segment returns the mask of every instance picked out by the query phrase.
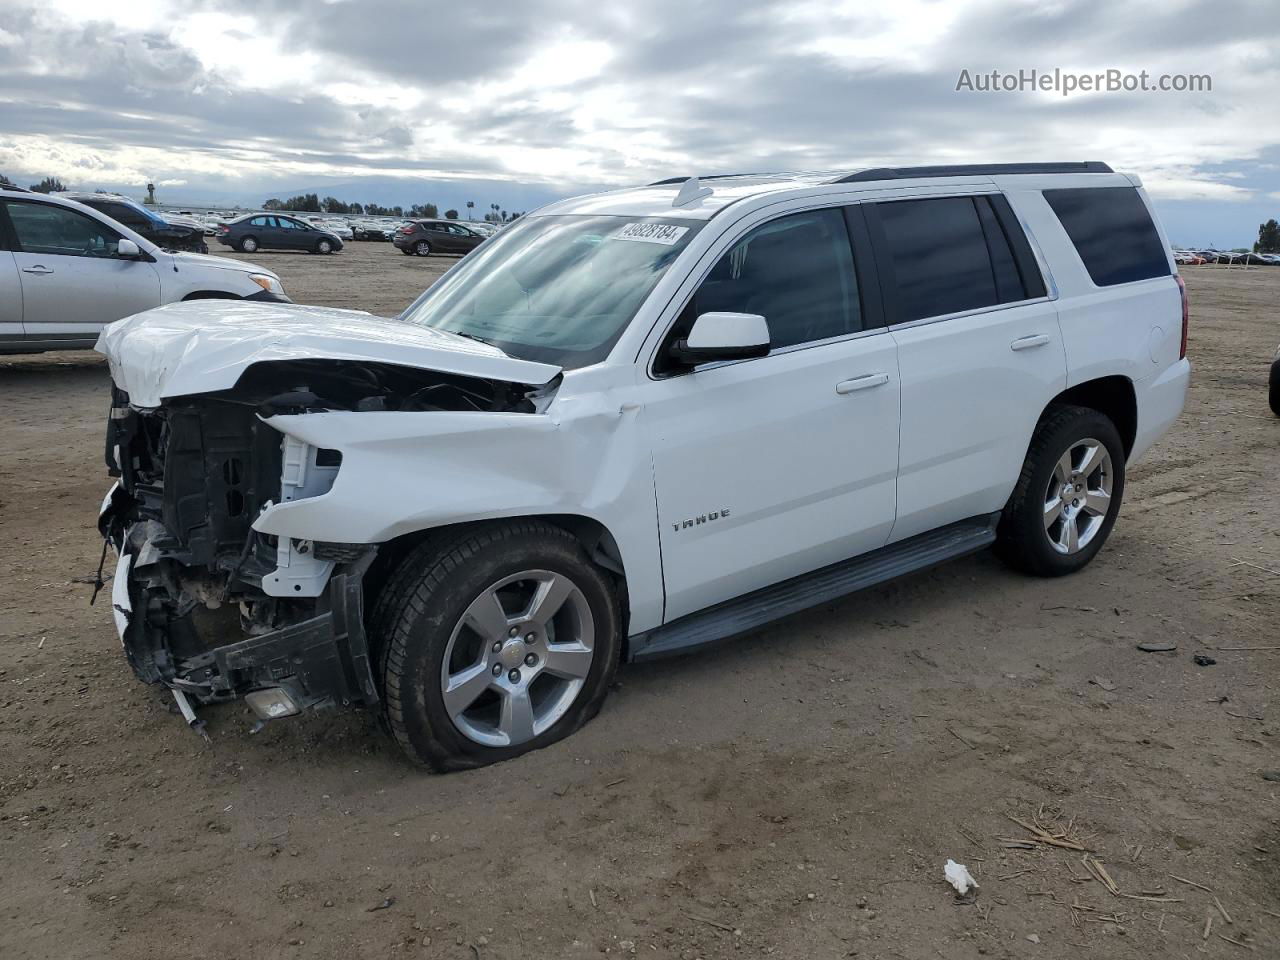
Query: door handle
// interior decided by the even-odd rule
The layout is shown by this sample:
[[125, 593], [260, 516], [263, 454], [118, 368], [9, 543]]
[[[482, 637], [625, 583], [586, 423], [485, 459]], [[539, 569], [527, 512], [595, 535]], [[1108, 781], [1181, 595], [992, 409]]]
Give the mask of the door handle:
[[837, 395], [847, 395], [854, 392], [880, 386], [889, 382], [889, 375], [885, 373], [872, 373], [839, 382], [835, 387]]
[[1013, 341], [1010, 346], [1012, 350], [1017, 351], [1034, 348], [1048, 344], [1051, 338], [1047, 335], [1039, 334], [1021, 337]]
[[22, 268], [22, 272], [30, 274], [42, 275], [53, 274], [53, 269], [41, 265], [35, 265], [26, 268]]

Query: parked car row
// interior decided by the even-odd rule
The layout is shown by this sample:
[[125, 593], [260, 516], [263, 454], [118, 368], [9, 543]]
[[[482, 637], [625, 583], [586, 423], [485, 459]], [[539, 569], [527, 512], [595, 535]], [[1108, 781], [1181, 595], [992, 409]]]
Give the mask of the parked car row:
[[1174, 250], [1173, 255], [1176, 263], [1180, 265], [1197, 265], [1211, 263], [1234, 265], [1280, 266], [1280, 254], [1262, 253], [1244, 253], [1209, 249], [1207, 250]]

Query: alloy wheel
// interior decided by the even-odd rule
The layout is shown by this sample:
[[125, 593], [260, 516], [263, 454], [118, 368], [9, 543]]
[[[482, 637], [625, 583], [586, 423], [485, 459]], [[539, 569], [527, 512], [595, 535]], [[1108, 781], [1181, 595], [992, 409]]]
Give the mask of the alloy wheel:
[[457, 729], [470, 740], [489, 747], [517, 746], [545, 732], [566, 714], [586, 682], [594, 657], [595, 623], [584, 592], [566, 575], [545, 570], [530, 570], [506, 577], [485, 589], [469, 605], [453, 629], [444, 654], [440, 678], [443, 707]]
[[1044, 505], [1044, 530], [1052, 548], [1060, 554], [1071, 555], [1085, 549], [1101, 530], [1111, 506], [1114, 475], [1110, 454], [1103, 442], [1091, 437], [1075, 441], [1055, 465], [1045, 492]]

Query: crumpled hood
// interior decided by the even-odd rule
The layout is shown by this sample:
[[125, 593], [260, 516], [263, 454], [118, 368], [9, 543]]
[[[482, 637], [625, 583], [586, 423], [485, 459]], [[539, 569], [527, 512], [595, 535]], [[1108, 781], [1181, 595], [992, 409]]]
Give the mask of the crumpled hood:
[[302, 305], [220, 300], [195, 300], [158, 307], [105, 326], [94, 349], [108, 357], [113, 380], [137, 406], [156, 407], [166, 398], [230, 389], [249, 366], [262, 362], [323, 358], [379, 362], [531, 385], [545, 384], [561, 371], [557, 366], [516, 359], [491, 346], [442, 331], [358, 311]]

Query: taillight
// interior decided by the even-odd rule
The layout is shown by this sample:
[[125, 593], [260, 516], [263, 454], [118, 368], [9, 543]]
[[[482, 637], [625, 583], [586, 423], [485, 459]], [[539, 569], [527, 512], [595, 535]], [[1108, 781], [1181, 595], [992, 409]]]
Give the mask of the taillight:
[[1187, 355], [1187, 346], [1189, 326], [1189, 301], [1184, 278], [1180, 275], [1175, 274], [1175, 279], [1179, 287], [1181, 302], [1182, 320], [1181, 341], [1179, 359], [1184, 359]]

